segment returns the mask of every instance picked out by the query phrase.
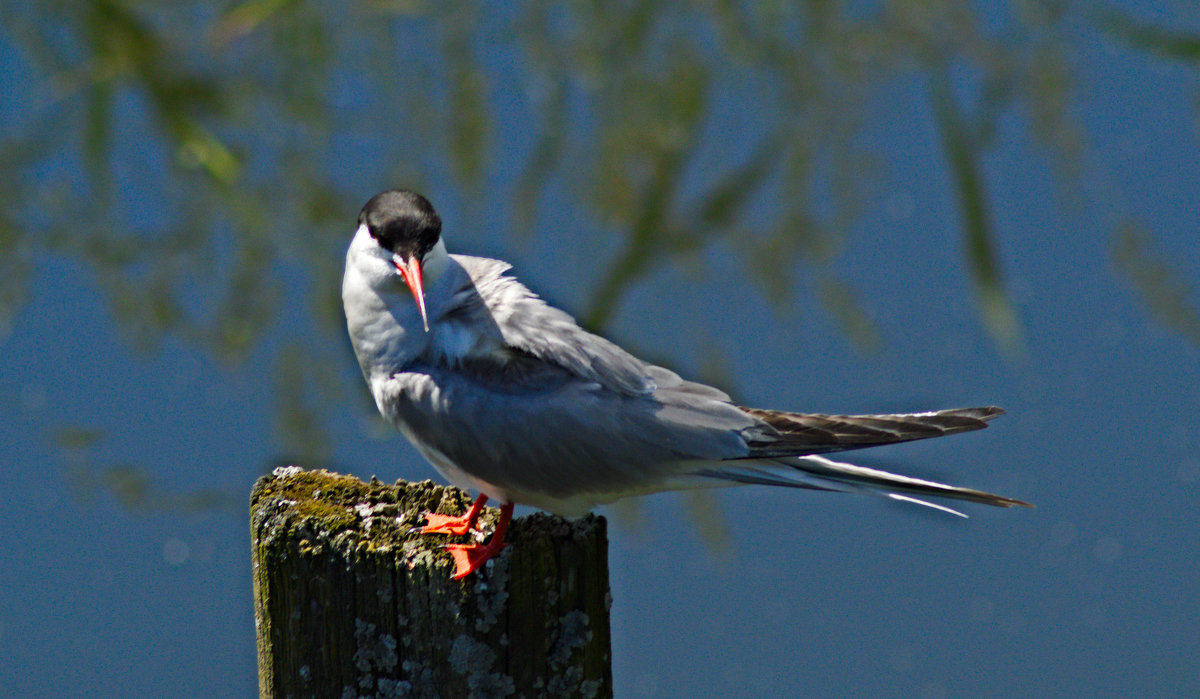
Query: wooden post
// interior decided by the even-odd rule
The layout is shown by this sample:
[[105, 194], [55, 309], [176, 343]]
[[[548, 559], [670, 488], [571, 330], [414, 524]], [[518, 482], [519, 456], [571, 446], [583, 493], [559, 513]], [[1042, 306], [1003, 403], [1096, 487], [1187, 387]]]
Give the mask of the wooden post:
[[[256, 482], [251, 498], [252, 546], [260, 695], [265, 698], [450, 697], [612, 697], [606, 528], [604, 519], [593, 515], [574, 522], [541, 513], [513, 520], [505, 550], [479, 572], [460, 581], [451, 580], [452, 558], [438, 546], [454, 539], [442, 535], [412, 535], [427, 511], [461, 515], [472, 501], [465, 492], [429, 482], [385, 484], [331, 473], [283, 467]], [[481, 521], [489, 533], [499, 511], [489, 507]]]

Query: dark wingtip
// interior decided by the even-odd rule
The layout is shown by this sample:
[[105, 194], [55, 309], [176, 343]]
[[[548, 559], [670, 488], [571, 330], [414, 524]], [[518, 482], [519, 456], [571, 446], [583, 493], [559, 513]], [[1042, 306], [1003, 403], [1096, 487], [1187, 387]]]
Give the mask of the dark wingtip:
[[[982, 407], [947, 411], [960, 415], [977, 419], [986, 422], [1007, 412], [1002, 408], [997, 406], [984, 406]], [[1018, 499], [989, 493], [985, 493], [989, 498], [985, 503], [1000, 507], [1022, 507], [1036, 510], [1036, 505]]]
[[1001, 507], [1014, 507], [1014, 506], [1032, 509], [1036, 509], [1036, 506], [1028, 502], [1013, 498], [1001, 496], [995, 496], [997, 500], [994, 504]]
[[938, 411], [942, 414], [973, 418], [986, 421], [1004, 414], [1006, 411], [1002, 408], [995, 406], [984, 406], [982, 407], [953, 409], [941, 411]]

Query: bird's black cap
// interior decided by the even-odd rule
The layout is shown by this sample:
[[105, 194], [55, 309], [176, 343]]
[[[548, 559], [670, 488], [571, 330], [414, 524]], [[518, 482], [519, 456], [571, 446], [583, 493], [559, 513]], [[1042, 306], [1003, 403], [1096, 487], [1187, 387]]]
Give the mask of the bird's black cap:
[[387, 190], [371, 198], [364, 206], [358, 218], [359, 225], [366, 225], [370, 234], [387, 250], [405, 257], [421, 259], [438, 241], [441, 229], [441, 220], [430, 202], [419, 194], [406, 190]]

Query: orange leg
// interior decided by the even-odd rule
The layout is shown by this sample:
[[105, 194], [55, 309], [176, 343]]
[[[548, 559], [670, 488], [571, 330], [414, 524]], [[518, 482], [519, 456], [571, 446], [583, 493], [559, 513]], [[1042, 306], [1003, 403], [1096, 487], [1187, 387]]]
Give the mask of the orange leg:
[[456, 535], [460, 536], [468, 534], [474, 527], [488, 499], [486, 495], [481, 494], [475, 501], [467, 513], [460, 516], [453, 516], [430, 513], [426, 515], [427, 521], [426, 525], [420, 529], [420, 533], [425, 534], [435, 533]]
[[[501, 515], [489, 542], [483, 546], [472, 544], [450, 544], [445, 546], [452, 554], [456, 563], [456, 571], [452, 578], [461, 579], [476, 571], [489, 559], [498, 554], [505, 545], [503, 539], [513, 511], [514, 503], [507, 503], [501, 506]], [[475, 503], [481, 507], [485, 497], [481, 496]]]

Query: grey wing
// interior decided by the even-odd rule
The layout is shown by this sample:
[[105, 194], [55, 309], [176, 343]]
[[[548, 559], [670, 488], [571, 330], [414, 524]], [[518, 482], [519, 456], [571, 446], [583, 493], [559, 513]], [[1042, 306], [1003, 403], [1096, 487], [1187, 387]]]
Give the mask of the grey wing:
[[403, 431], [436, 465], [449, 463], [472, 478], [473, 486], [499, 497], [562, 512], [561, 502], [574, 499], [587, 506], [625, 496], [667, 488], [672, 478], [695, 469], [694, 461], [712, 462], [746, 456], [747, 447], [741, 433], [757, 421], [729, 403], [683, 392], [662, 391], [650, 396], [625, 396], [534, 357], [503, 364], [478, 362], [453, 368], [414, 366], [386, 381], [381, 397]]
[[654, 391], [656, 385], [648, 366], [612, 342], [581, 329], [570, 315], [549, 305], [517, 280], [507, 275], [510, 265], [497, 260], [456, 255], [452, 256], [467, 272], [474, 284], [459, 291], [460, 297], [454, 301], [459, 313], [470, 316], [467, 320], [477, 327], [490, 323], [505, 345], [512, 349], [560, 367], [578, 376], [625, 395], [646, 395]]
[[683, 379], [675, 373], [662, 367], [654, 365], [647, 365], [646, 369], [655, 384], [658, 391], [666, 393], [679, 394], [697, 399], [707, 399], [727, 403], [731, 401], [730, 395], [712, 386]]

